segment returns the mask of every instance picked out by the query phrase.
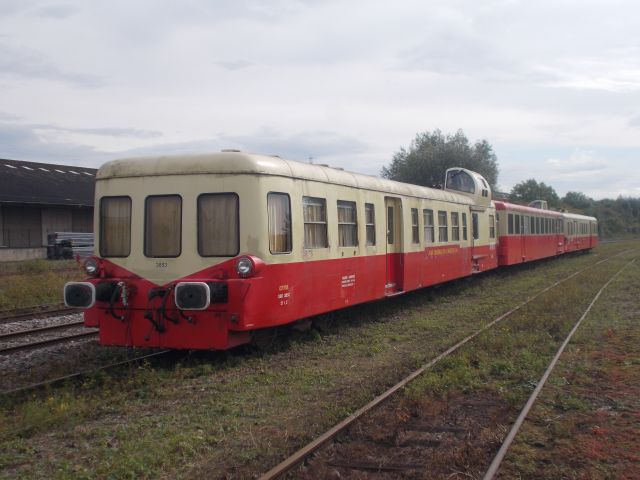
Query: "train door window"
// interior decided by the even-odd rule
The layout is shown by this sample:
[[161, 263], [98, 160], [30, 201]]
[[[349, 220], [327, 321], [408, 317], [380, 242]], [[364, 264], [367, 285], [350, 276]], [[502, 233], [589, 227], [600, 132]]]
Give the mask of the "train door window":
[[477, 240], [479, 239], [479, 233], [478, 214], [474, 213], [472, 215], [472, 234], [474, 239]]
[[216, 193], [214, 194], [203, 194], [198, 197], [197, 205], [198, 227], [198, 251], [201, 256], [206, 257], [220, 256], [225, 257], [238, 255], [239, 251], [239, 202], [238, 195], [234, 193]]
[[438, 211], [438, 223], [439, 231], [438, 242], [448, 242], [448, 232], [447, 211]]
[[514, 224], [514, 215], [511, 213], [509, 213], [508, 216], [508, 234], [514, 234], [515, 229]]
[[99, 234], [100, 242], [100, 255], [103, 257], [126, 257], [130, 255], [131, 241], [131, 197], [103, 197], [100, 202], [100, 230]]
[[573, 231], [574, 235], [577, 235], [578, 233], [578, 222], [576, 221], [575, 220], [574, 225]]
[[339, 246], [344, 247], [358, 246], [357, 229], [357, 221], [356, 202], [344, 201], [339, 200], [337, 203], [338, 215], [338, 232]]
[[424, 209], [423, 212], [424, 234], [424, 240], [426, 244], [431, 244], [435, 242], [435, 234], [434, 217], [433, 210], [429, 209]]
[[376, 243], [375, 220], [375, 211], [374, 204], [365, 203], [365, 214], [366, 236], [366, 246], [374, 246]]
[[326, 199], [311, 197], [303, 197], [303, 210], [304, 232], [304, 248], [310, 249], [317, 248], [328, 248], [326, 205]]
[[538, 234], [542, 233], [541, 228], [541, 221], [540, 217], [536, 217], [536, 234]]
[[387, 243], [390, 245], [394, 244], [394, 206], [387, 206]]
[[535, 217], [529, 217], [529, 232], [530, 234], [534, 234], [535, 232]]
[[459, 212], [452, 212], [451, 215], [451, 225], [452, 241], [458, 241], [461, 239], [460, 238]]
[[412, 243], [416, 244], [420, 244], [419, 233], [419, 216], [417, 208], [411, 208], [412, 234]]
[[521, 216], [516, 214], [515, 216], [514, 214], [514, 233], [518, 235], [521, 233]]
[[496, 237], [495, 230], [495, 218], [493, 215], [489, 215], [489, 238], [493, 239]]
[[292, 251], [292, 235], [290, 198], [288, 194], [284, 193], [272, 193], [267, 194], [268, 220], [269, 250], [272, 254], [289, 253]]
[[181, 251], [181, 216], [182, 198], [178, 195], [160, 195], [146, 197], [145, 208], [145, 225], [144, 254], [148, 257], [176, 257], [180, 255]]
[[466, 241], [468, 240], [468, 234], [467, 217], [466, 213], [462, 213], [462, 226], [463, 240]]

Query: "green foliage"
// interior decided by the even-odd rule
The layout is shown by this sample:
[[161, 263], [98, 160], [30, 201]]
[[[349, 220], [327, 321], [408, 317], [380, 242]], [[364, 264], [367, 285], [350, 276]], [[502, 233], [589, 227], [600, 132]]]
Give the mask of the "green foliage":
[[535, 179], [529, 179], [529, 180], [521, 182], [514, 186], [511, 191], [509, 197], [512, 202], [523, 204], [527, 204], [535, 200], [546, 200], [550, 208], [558, 208], [560, 205], [560, 201], [559, 197], [553, 188], [547, 185], [543, 182], [538, 183]]
[[398, 181], [426, 186], [432, 186], [443, 183], [446, 170], [455, 167], [462, 167], [481, 173], [494, 190], [498, 176], [498, 170], [497, 159], [492, 147], [486, 140], [479, 140], [472, 146], [462, 130], [458, 130], [455, 134], [444, 135], [439, 129], [432, 132], [427, 131], [416, 135], [408, 150], [401, 148], [399, 152], [395, 153], [390, 165], [382, 168], [381, 175], [385, 178]]
[[593, 205], [594, 200], [587, 196], [583, 193], [570, 191], [562, 199], [562, 204], [570, 208], [579, 209], [583, 210], [588, 208]]

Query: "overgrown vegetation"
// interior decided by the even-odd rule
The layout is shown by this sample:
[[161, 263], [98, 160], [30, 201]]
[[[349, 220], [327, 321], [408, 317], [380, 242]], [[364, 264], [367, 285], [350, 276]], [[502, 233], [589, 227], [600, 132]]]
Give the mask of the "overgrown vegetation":
[[83, 278], [84, 274], [79, 264], [75, 260], [55, 261], [37, 259], [20, 262], [0, 262], [0, 310], [7, 310], [38, 305], [62, 303], [62, 292], [64, 284], [69, 281], [79, 280]]
[[[575, 255], [497, 271], [392, 299], [348, 309], [318, 319], [315, 331], [289, 335], [276, 341], [268, 351], [259, 352], [243, 350], [221, 354], [198, 354], [168, 369], [145, 365], [125, 374], [99, 374], [80, 385], [72, 384], [26, 398], [5, 398], [0, 401], [0, 476], [46, 478], [247, 478], [268, 468], [433, 356], [536, 291], [582, 267], [594, 264], [603, 254], [626, 248], [620, 245], [603, 245], [590, 255]], [[540, 350], [552, 350], [569, 320], [557, 320], [545, 304], [530, 313], [539, 320], [522, 317], [484, 337], [480, 348], [439, 367], [433, 376], [410, 390], [415, 394], [432, 391], [444, 396], [449, 389], [478, 389], [490, 382], [516, 379], [512, 400], [516, 402], [530, 389], [533, 376], [526, 368], [541, 365]], [[574, 296], [589, 292], [614, 266], [609, 261], [582, 274], [555, 295], [570, 308], [579, 308], [584, 301]], [[531, 351], [515, 360], [515, 352]], [[514, 355], [498, 355], [501, 348]], [[506, 338], [521, 333], [516, 342]]]

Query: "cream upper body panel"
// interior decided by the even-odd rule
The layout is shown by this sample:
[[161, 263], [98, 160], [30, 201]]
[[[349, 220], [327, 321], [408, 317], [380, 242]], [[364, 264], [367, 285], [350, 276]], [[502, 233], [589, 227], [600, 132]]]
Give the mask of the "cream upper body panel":
[[[459, 243], [465, 246], [471, 243], [471, 198], [456, 193], [397, 182], [370, 176], [351, 173], [329, 167], [284, 160], [280, 158], [232, 152], [218, 154], [126, 159], [108, 162], [98, 170], [96, 188], [96, 208], [103, 197], [126, 196], [131, 198], [131, 251], [127, 257], [109, 258], [112, 262], [155, 282], [161, 283], [188, 275], [224, 261], [230, 257], [202, 257], [198, 251], [198, 196], [210, 193], [236, 193], [239, 199], [239, 254], [254, 254], [269, 263], [283, 263], [382, 254], [386, 253], [385, 196], [402, 199], [402, 217], [407, 232], [402, 238], [402, 251], [418, 251], [425, 247], [423, 209], [433, 209], [436, 232], [438, 227], [438, 211], [459, 212], [461, 221], [464, 212], [469, 228], [467, 241], [453, 241], [450, 235], [447, 243]], [[144, 251], [145, 199], [155, 195], [179, 195], [182, 200], [180, 255], [174, 258], [146, 257]], [[291, 252], [273, 254], [269, 248], [267, 197], [269, 193], [285, 193], [290, 197], [292, 244]], [[303, 197], [318, 197], [326, 200], [328, 247], [311, 249], [304, 246]], [[356, 202], [358, 245], [349, 247], [338, 245], [337, 201]], [[375, 207], [375, 245], [366, 245], [365, 203]], [[411, 209], [418, 209], [420, 217], [420, 243], [414, 243], [411, 234]], [[480, 243], [496, 242], [481, 228]], [[100, 232], [100, 215], [95, 216], [95, 231]], [[99, 234], [96, 239], [96, 252], [101, 251]], [[494, 212], [490, 207], [480, 217]]]
[[367, 175], [353, 173], [330, 167], [287, 160], [278, 157], [232, 152], [197, 155], [145, 157], [114, 160], [106, 163], [97, 171], [96, 181], [119, 178], [176, 175], [216, 174], [220, 175], [241, 174], [267, 175], [299, 179], [376, 191], [392, 194], [403, 195], [464, 204], [474, 203], [466, 196], [452, 192], [393, 181]]

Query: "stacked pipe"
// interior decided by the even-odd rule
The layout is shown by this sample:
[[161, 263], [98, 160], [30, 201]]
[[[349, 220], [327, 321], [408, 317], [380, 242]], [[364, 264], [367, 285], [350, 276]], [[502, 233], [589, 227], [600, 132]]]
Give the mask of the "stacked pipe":
[[55, 232], [47, 235], [48, 242], [47, 251], [47, 258], [52, 259], [82, 257], [86, 257], [93, 254], [94, 240], [94, 234], [81, 232]]

